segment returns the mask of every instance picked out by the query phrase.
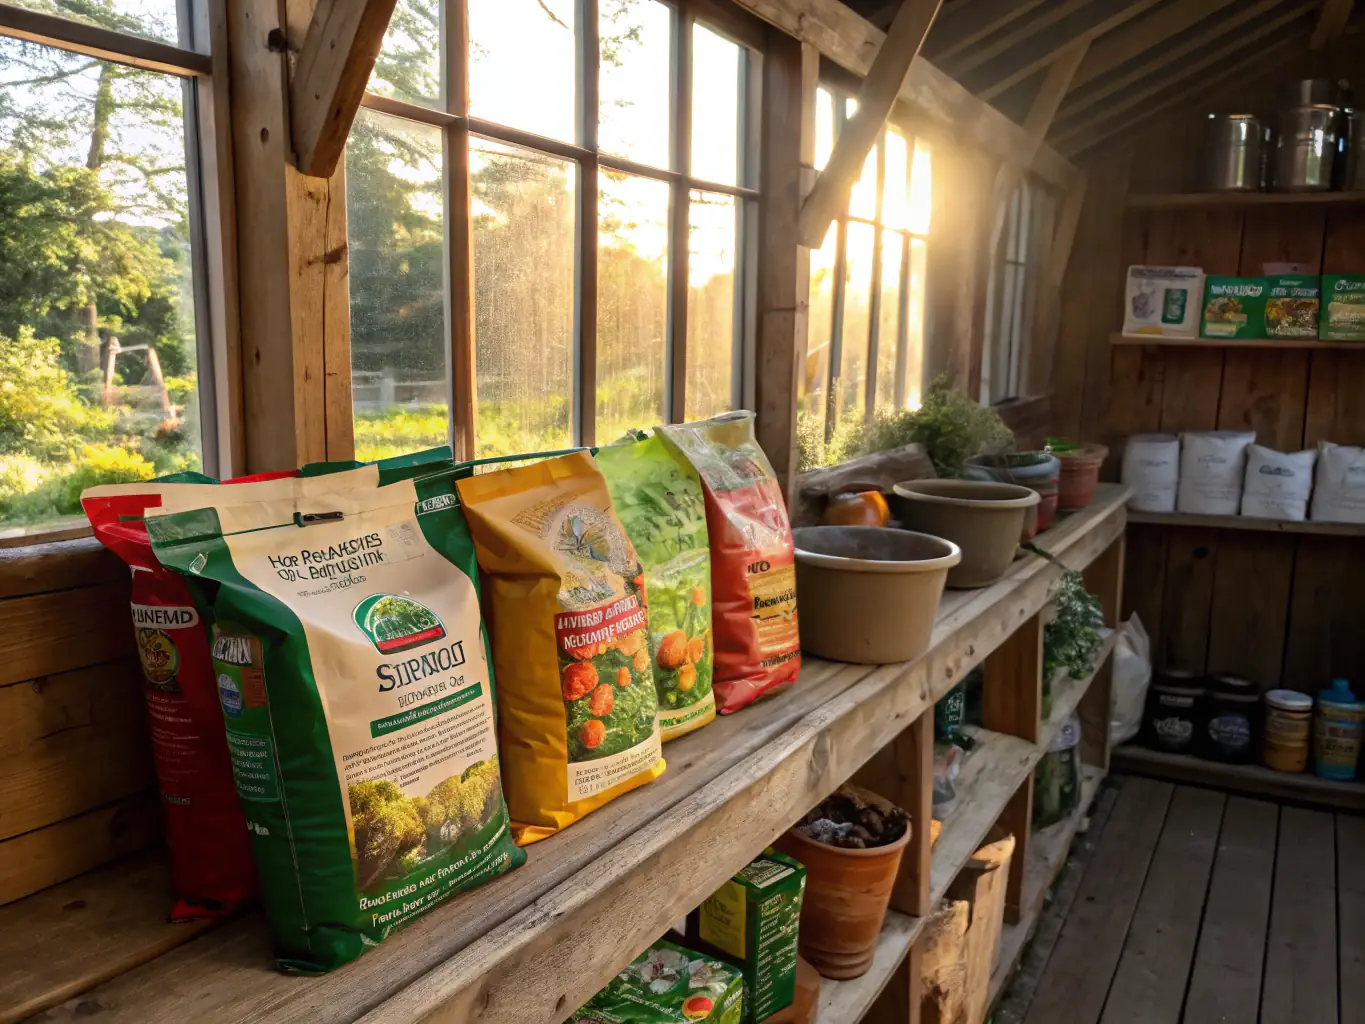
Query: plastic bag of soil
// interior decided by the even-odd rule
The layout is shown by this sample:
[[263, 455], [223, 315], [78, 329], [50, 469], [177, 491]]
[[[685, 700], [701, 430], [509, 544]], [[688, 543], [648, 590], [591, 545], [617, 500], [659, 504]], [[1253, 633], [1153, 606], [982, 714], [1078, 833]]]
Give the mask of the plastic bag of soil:
[[1065, 819], [1076, 810], [1081, 798], [1082, 781], [1079, 751], [1081, 728], [1078, 716], [1072, 715], [1062, 726], [1039, 761], [1034, 778], [1033, 827], [1045, 828]]
[[147, 517], [147, 528], [160, 563], [194, 580], [212, 618], [211, 654], [232, 763], [281, 968], [304, 972], [328, 970], [349, 961], [422, 912], [525, 861], [510, 839], [495, 742], [494, 693], [480, 614], [473, 549], [449, 472], [378, 487], [376, 466], [328, 477], [279, 481], [243, 502], [227, 488], [215, 489], [215, 506]]
[[689, 463], [659, 438], [651, 437], [630, 443], [619, 443], [600, 449], [594, 458], [606, 481], [613, 505], [643, 565], [648, 599], [649, 657], [657, 694], [660, 732], [664, 743], [701, 727], [714, 719], [710, 565], [704, 501], [700, 479]]
[[501, 696], [499, 732], [508, 804], [517, 843], [524, 845], [549, 836], [620, 795], [658, 777], [664, 769], [648, 640], [645, 579], [637, 555], [613, 509], [606, 483], [586, 451], [460, 479], [458, 487], [477, 549], [479, 566], [488, 577], [487, 606]]
[[690, 461], [703, 481], [710, 546], [715, 649], [714, 686], [718, 711], [725, 715], [787, 688], [796, 680], [800, 666], [794, 546], [785, 503], [770, 463], [754, 437], [752, 412], [738, 411], [704, 421], [658, 428], [661, 435]]

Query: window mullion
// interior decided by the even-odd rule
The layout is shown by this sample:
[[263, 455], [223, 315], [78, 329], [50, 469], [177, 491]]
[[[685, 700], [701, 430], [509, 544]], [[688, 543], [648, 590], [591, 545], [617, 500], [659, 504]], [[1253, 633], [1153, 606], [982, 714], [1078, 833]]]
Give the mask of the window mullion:
[[898, 287], [898, 313], [897, 346], [895, 374], [895, 402], [897, 410], [905, 408], [907, 404], [909, 345], [909, 314], [911, 283], [911, 256], [913, 241], [908, 230], [901, 235], [902, 256]]
[[668, 270], [668, 306], [667, 315], [665, 417], [667, 422], [682, 422], [686, 417], [686, 381], [687, 363], [690, 232], [689, 214], [691, 158], [692, 39], [693, 15], [686, 7], [673, 7], [672, 19], [674, 35], [671, 56], [672, 125], [671, 142], [672, 169], [682, 174], [671, 186]]
[[599, 28], [597, 0], [578, 0], [577, 8], [579, 45], [577, 86], [579, 145], [591, 153], [579, 161], [579, 190], [575, 295], [576, 299], [575, 332], [575, 392], [577, 400], [577, 444], [589, 446], [596, 443], [598, 271], [598, 230], [599, 168], [598, 164]]
[[871, 422], [876, 402], [877, 370], [880, 336], [881, 290], [885, 171], [886, 144], [884, 135], [875, 145], [875, 218], [877, 225], [874, 229], [874, 241], [872, 257], [869, 302], [869, 326], [868, 330], [864, 422]]
[[443, 56], [442, 91], [448, 113], [460, 119], [442, 130], [444, 194], [443, 243], [445, 270], [444, 316], [447, 335], [451, 442], [457, 459], [470, 459], [477, 455], [476, 424], [476, 367], [474, 325], [473, 254], [468, 116], [468, 63], [469, 41], [467, 0], [447, 0], [441, 5]]

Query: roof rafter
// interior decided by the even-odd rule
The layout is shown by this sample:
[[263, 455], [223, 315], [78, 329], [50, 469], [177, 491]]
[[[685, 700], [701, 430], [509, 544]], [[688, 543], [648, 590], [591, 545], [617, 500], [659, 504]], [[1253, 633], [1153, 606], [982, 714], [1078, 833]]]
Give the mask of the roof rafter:
[[1201, 20], [1231, 4], [1235, 0], [1183, 0], [1166, 6], [1130, 25], [1096, 40], [1073, 81], [1073, 89], [1089, 83], [1156, 46], [1190, 29]]
[[[959, 80], [969, 72], [981, 67], [994, 58], [1012, 50], [1025, 40], [1034, 36], [1050, 26], [1079, 11], [1098, 0], [1055, 0], [1030, 18], [1021, 19], [1011, 27], [987, 41], [972, 47], [970, 51], [950, 60], [945, 56], [938, 58], [947, 72]], [[1107, 4], [1113, 0], [1103, 0]]]
[[959, 0], [940, 13], [924, 51], [937, 63], [945, 62], [1012, 22], [1024, 17], [1044, 4], [1047, 0]]
[[1350, 18], [1355, 0], [1323, 0], [1319, 19], [1310, 40], [1310, 48], [1316, 50], [1323, 48], [1341, 36]]

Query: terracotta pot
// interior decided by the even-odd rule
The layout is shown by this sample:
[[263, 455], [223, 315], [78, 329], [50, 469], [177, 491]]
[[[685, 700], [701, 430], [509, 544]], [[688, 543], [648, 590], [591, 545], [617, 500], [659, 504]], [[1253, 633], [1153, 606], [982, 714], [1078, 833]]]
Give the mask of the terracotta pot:
[[952, 541], [962, 550], [962, 560], [948, 574], [946, 586], [955, 589], [968, 589], [990, 586], [1008, 571], [1017, 551], [1020, 538], [1024, 532], [1026, 512], [1042, 500], [1037, 492], [1019, 485], [969, 480], [918, 480], [896, 484], [892, 501], [893, 512], [904, 527]]
[[[777, 848], [800, 861], [807, 869], [807, 879], [799, 926], [799, 953], [825, 977], [840, 980], [861, 977], [870, 967], [904, 849], [911, 838], [912, 829], [908, 826], [905, 834], [894, 843], [871, 849], [844, 849], [819, 843], [792, 828], [775, 842]], [[865, 790], [857, 790], [866, 801], [889, 809], [890, 802]]]
[[1074, 510], [1087, 507], [1092, 501], [1100, 470], [1108, 454], [1108, 447], [1098, 444], [1088, 444], [1073, 450], [1057, 453], [1061, 464], [1058, 508], [1064, 510]]
[[819, 526], [794, 529], [797, 588], [802, 607], [801, 639], [803, 649], [822, 658], [865, 664], [885, 664], [915, 659], [927, 648], [947, 575], [962, 557], [955, 544], [934, 536], [897, 529], [860, 526]]

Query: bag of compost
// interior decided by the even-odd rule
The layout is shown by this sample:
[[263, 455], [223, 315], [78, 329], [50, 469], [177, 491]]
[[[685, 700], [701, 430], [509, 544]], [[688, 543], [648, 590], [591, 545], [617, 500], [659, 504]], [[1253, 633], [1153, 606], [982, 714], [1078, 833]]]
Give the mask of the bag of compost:
[[738, 411], [699, 422], [658, 428], [664, 439], [681, 451], [698, 472], [703, 482], [711, 557], [714, 640], [714, 687], [718, 711], [725, 715], [787, 688], [796, 680], [800, 666], [794, 547], [785, 502], [769, 461], [754, 437], [752, 412]]
[[545, 838], [621, 794], [658, 777], [664, 770], [656, 712], [657, 701], [649, 657], [645, 583], [638, 557], [612, 507], [606, 483], [587, 452], [579, 452], [460, 480], [457, 484], [477, 550], [479, 566], [488, 576], [488, 609], [494, 661], [501, 688], [500, 742], [507, 799], [516, 841], [522, 845]]
[[524, 862], [524, 854], [512, 844], [500, 785], [495, 738], [493, 685], [481, 622], [473, 550], [449, 473], [377, 487], [374, 466], [328, 477], [283, 481], [261, 500], [240, 502], [223, 488], [214, 507], [149, 516], [146, 525], [160, 563], [200, 583], [197, 592], [211, 597], [213, 663], [231, 758], [281, 968], [304, 972], [328, 970], [353, 959], [413, 917]]
[[739, 970], [721, 961], [708, 957], [661, 939], [619, 973], [609, 984], [569, 1018], [569, 1024], [741, 1024], [743, 981]]
[[658, 699], [658, 720], [664, 743], [706, 725], [716, 717], [712, 678], [710, 565], [704, 503], [700, 480], [692, 466], [658, 437], [650, 437], [630, 443], [618, 443], [598, 450], [595, 460], [606, 481], [615, 510], [643, 565], [648, 603], [649, 657]]
[[144, 523], [145, 512], [160, 505], [165, 491], [195, 483], [216, 488], [212, 477], [187, 472], [153, 481], [88, 488], [80, 500], [97, 539], [130, 567], [132, 627], [142, 675], [165, 837], [170, 853], [172, 884], [176, 899], [169, 919], [179, 921], [225, 914], [252, 896], [255, 887], [248, 835], [234, 785], [205, 630], [185, 580], [156, 561]]

